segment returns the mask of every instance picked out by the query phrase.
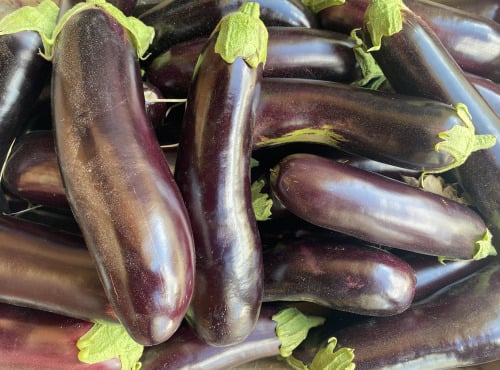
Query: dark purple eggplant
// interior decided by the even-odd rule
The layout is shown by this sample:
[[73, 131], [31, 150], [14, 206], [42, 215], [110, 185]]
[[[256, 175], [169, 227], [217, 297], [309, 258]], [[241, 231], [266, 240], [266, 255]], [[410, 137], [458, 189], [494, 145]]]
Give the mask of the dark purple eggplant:
[[[0, 88], [1, 92], [0, 97], [0, 163], [4, 163], [12, 142], [27, 128], [34, 101], [39, 97], [50, 75], [50, 63], [37, 53], [42, 46], [41, 36], [35, 31], [22, 31], [14, 33], [0, 35]], [[24, 4], [20, 2], [15, 4], [6, 4], [6, 7], [0, 15], [0, 19], [9, 14]], [[7, 205], [4, 195], [0, 193], [0, 211], [7, 211]]]
[[474, 15], [481, 16], [495, 21], [500, 23], [500, 3], [496, 0], [478, 0], [474, 1], [466, 0], [432, 0], [435, 2], [448, 6], [456, 8]]
[[119, 322], [105, 294], [97, 273], [96, 267], [87, 250], [81, 237], [56, 230], [50, 227], [8, 216], [0, 216], [0, 301], [6, 303], [29, 307], [89, 321], [102, 320]]
[[[143, 370], [165, 370], [169, 369], [176, 370], [186, 369], [220, 370], [232, 368], [263, 358], [274, 357], [288, 357], [306, 336], [309, 329], [321, 325], [324, 321], [323, 317], [305, 315], [294, 307], [281, 307], [277, 305], [265, 304], [262, 308], [257, 322], [253, 330], [245, 340], [232, 346], [218, 347], [212, 346], [200, 339], [189, 325], [182, 326], [169, 341], [157, 346], [146, 348], [141, 360]], [[287, 325], [292, 325], [291, 330], [286, 329]]]
[[331, 238], [302, 237], [294, 240], [280, 242], [274, 248], [266, 250], [264, 254], [264, 302], [281, 301], [306, 301], [337, 310], [372, 316], [387, 316], [401, 313], [409, 307], [413, 300], [416, 280], [414, 271], [408, 263], [389, 252], [353, 241], [338, 240]]
[[[461, 185], [479, 211], [495, 238], [500, 237], [500, 219], [497, 214], [500, 207], [500, 145], [500, 119], [469, 81], [463, 71], [447, 51], [434, 32], [411, 10], [405, 7], [401, 11], [403, 16], [402, 29], [398, 32], [382, 38], [379, 50], [371, 52], [393, 88], [400, 93], [426, 97], [450, 104], [462, 103], [467, 107], [478, 134], [494, 135], [497, 142], [492, 147], [472, 153], [466, 161], [454, 171]], [[366, 45], [371, 46], [371, 39], [365, 30], [364, 35]], [[396, 8], [400, 9], [400, 3], [395, 3]]]
[[[405, 5], [417, 14], [436, 34], [447, 50], [464, 70], [500, 82], [500, 25], [494, 21], [478, 16], [428, 0], [405, 0]], [[318, 15], [319, 21], [324, 28], [349, 33], [352, 29], [362, 27], [364, 13], [370, 0], [350, 0], [339, 6], [332, 6], [321, 11]]]
[[180, 324], [188, 308], [193, 289], [194, 277], [194, 246], [189, 219], [178, 188], [165, 160], [146, 112], [137, 52], [123, 26], [98, 5], [90, 5], [69, 18], [60, 32], [55, 45], [52, 78], [53, 121], [57, 156], [69, 204], [80, 227], [87, 246], [95, 260], [104, 289], [118, 317], [133, 339], [142, 344], [147, 345], [163, 342], [173, 334]]
[[[151, 46], [151, 53], [155, 56], [165, 51], [176, 44], [203, 36], [209, 36], [222, 17], [236, 11], [246, 1], [240, 0], [163, 0], [157, 5], [141, 14], [138, 19], [155, 29], [155, 38]], [[316, 17], [298, 0], [258, 0], [261, 10], [261, 17], [266, 26], [316, 27]]]
[[0, 368], [5, 369], [28, 370], [116, 370], [122, 369], [119, 358], [115, 358], [94, 364], [89, 364], [79, 361], [78, 356], [79, 351], [76, 345], [79, 339], [92, 328], [93, 322], [77, 319], [29, 308], [0, 303]]
[[159, 88], [153, 84], [147, 81], [143, 81], [143, 87], [144, 91], [146, 112], [149, 119], [154, 128], [158, 128], [162, 125], [166, 115], [168, 108], [168, 103], [164, 100], [165, 98]]
[[[352, 40], [346, 35], [326, 30], [302, 27], [268, 27], [269, 36], [268, 53], [263, 77], [283, 77], [306, 78], [342, 82], [351, 82], [359, 78], [360, 72], [352, 50], [353, 44]], [[190, 83], [194, 67], [199, 54], [206, 41], [206, 38], [197, 38], [173, 46], [155, 58], [147, 68], [147, 77], [150, 82], [161, 89], [164, 95], [176, 98], [185, 97]]]
[[[259, 18], [259, 3], [248, 2], [240, 10], [224, 19], [229, 23], [227, 34], [249, 37], [253, 32], [256, 48], [250, 56], [237, 49], [232, 57], [215, 51], [215, 46], [220, 37], [221, 51], [227, 46], [222, 22], [213, 32], [199, 58], [188, 97], [174, 176], [182, 193], [191, 220], [196, 247], [196, 275], [193, 297], [188, 315], [189, 321], [203, 340], [215, 345], [228, 345], [240, 342], [250, 334], [258, 318], [262, 297], [262, 258], [261, 243], [252, 207], [250, 169], [254, 112], [260, 87], [267, 43], [267, 30]], [[232, 17], [242, 17], [247, 26], [237, 31], [232, 27]]]
[[441, 262], [433, 256], [403, 251], [398, 251], [394, 250], [394, 253], [408, 263], [414, 271], [416, 278], [416, 282], [414, 300], [416, 302], [427, 298], [438, 291], [458, 281], [467, 277], [471, 274], [477, 271], [493, 261], [494, 257], [485, 258], [478, 261], [473, 260], [453, 261], [446, 261], [446, 263]]
[[[430, 172], [440, 172], [462, 163], [468, 155], [466, 150], [474, 148], [473, 142], [477, 140], [466, 113], [460, 106], [454, 107], [441, 102], [368, 89], [333, 82], [296, 79], [264, 79], [256, 114], [254, 134], [254, 149], [298, 142], [313, 142], [331, 146], [378, 161], [406, 168]], [[461, 129], [469, 126], [469, 142], [461, 148], [452, 144], [453, 139], [445, 133], [455, 129]], [[450, 140], [451, 150], [444, 141], [447, 136]], [[456, 153], [464, 149], [463, 156], [455, 157]]]
[[458, 282], [410, 308], [397, 316], [380, 318], [371, 318], [365, 322], [329, 333], [338, 339], [338, 346], [344, 346], [354, 349], [356, 369], [364, 370], [381, 369], [451, 369], [484, 363], [500, 359], [500, 275], [500, 264], [497, 260], [467, 278]]
[[490, 80], [480, 76], [470, 74], [466, 74], [467, 78], [471, 84], [475, 87], [483, 98], [490, 106], [496, 114], [500, 117], [500, 85]]
[[271, 170], [270, 177], [271, 188], [277, 198], [290, 212], [316, 225], [352, 236], [374, 244], [426, 254], [456, 259], [480, 259], [497, 252], [491, 244], [491, 236], [480, 216], [470, 208], [464, 205], [443, 197], [386, 177], [339, 163], [333, 160], [311, 154], [296, 153], [285, 157]]

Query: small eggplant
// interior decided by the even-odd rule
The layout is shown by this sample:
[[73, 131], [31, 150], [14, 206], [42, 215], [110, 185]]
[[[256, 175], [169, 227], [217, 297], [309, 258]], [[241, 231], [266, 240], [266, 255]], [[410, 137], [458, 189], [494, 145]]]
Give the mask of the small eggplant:
[[413, 300], [416, 282], [415, 273], [408, 263], [391, 253], [353, 240], [347, 241], [330, 238], [301, 237], [294, 240], [280, 242], [273, 248], [264, 251], [264, 301], [306, 301], [337, 310], [371, 316], [387, 316], [401, 313], [409, 307]]
[[[176, 331], [186, 313], [192, 295], [194, 279], [194, 246], [189, 219], [180, 192], [168, 167], [146, 112], [138, 56], [142, 53], [133, 46], [131, 35], [101, 4], [86, 3], [66, 20], [56, 39], [53, 55], [52, 90], [53, 123], [58, 161], [68, 200], [76, 220], [80, 227], [86, 244], [95, 260], [106, 293], [118, 317], [133, 339], [145, 346], [165, 341]], [[146, 40], [150, 29], [146, 27], [138, 27], [146, 32]]]
[[[254, 113], [262, 78], [267, 46], [267, 29], [259, 18], [259, 2], [246, 2], [240, 10], [227, 16], [213, 32], [199, 58], [188, 97], [176, 164], [175, 177], [190, 216], [196, 248], [196, 271], [193, 297], [188, 315], [188, 320], [201, 338], [211, 344], [220, 346], [235, 344], [244, 340], [251, 332], [257, 320], [262, 299], [262, 258], [261, 243], [256, 220], [252, 209], [250, 167]], [[246, 51], [237, 48], [247, 37], [255, 47]], [[240, 29], [234, 28], [237, 24], [246, 25]], [[235, 41], [232, 36], [243, 37]], [[230, 45], [236, 46], [236, 50], [231, 50]]]
[[285, 157], [271, 170], [270, 177], [271, 188], [277, 199], [292, 213], [316, 225], [352, 236], [374, 244], [448, 258], [459, 259], [480, 259], [497, 252], [491, 243], [491, 235], [480, 216], [469, 207], [449, 199], [383, 176], [339, 163], [333, 160], [310, 154], [297, 153]]
[[[222, 17], [238, 10], [245, 1], [240, 0], [164, 0], [152, 8], [139, 15], [139, 19], [155, 29], [155, 37], [150, 50], [152, 54], [156, 56], [178, 43], [204, 36], [209, 36]], [[316, 24], [314, 15], [304, 6], [300, 0], [257, 0], [261, 8], [262, 19], [266, 26], [314, 27]]]
[[372, 318], [357, 325], [353, 325], [331, 333], [338, 341], [338, 345], [354, 349], [356, 369], [362, 370], [385, 369], [399, 369], [412, 370], [423, 369], [436, 370], [451, 369], [480, 364], [500, 359], [500, 273], [500, 264], [497, 260], [463, 280], [459, 281], [425, 300], [413, 305], [406, 311], [396, 316], [380, 318]]

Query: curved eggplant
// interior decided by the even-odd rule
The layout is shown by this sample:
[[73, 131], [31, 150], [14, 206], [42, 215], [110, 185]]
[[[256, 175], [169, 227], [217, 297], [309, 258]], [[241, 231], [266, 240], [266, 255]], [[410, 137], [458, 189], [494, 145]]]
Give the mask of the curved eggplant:
[[493, 263], [423, 301], [414, 305], [404, 312], [394, 317], [372, 318], [358, 325], [350, 326], [329, 334], [336, 337], [339, 345], [354, 349], [356, 368], [361, 370], [384, 369], [428, 369], [441, 370], [476, 365], [500, 359], [500, 329], [500, 264], [498, 260]]
[[[202, 339], [214, 345], [228, 345], [240, 342], [250, 334], [257, 320], [262, 299], [262, 258], [261, 243], [251, 199], [250, 164], [254, 112], [262, 76], [263, 63], [259, 55], [265, 59], [265, 50], [256, 49], [257, 56], [252, 64], [247, 64], [248, 59], [237, 50], [233, 59], [216, 52], [215, 45], [219, 37], [224, 40], [218, 28], [210, 38], [200, 57], [188, 97], [174, 175], [182, 194], [191, 219], [196, 249], [196, 278], [193, 297], [188, 315], [188, 320]], [[248, 2], [238, 12], [228, 17], [244, 17], [248, 27], [235, 32], [231, 27], [228, 34], [249, 36], [253, 32], [268, 34], [258, 17], [259, 3]], [[263, 41], [262, 48], [267, 47]]]
[[142, 344], [149, 345], [163, 342], [175, 332], [186, 313], [192, 295], [194, 279], [194, 246], [189, 219], [178, 188], [168, 167], [145, 111], [144, 97], [137, 54], [125, 29], [97, 5], [80, 11], [69, 18], [59, 34], [55, 46], [52, 79], [53, 122], [58, 161], [69, 203], [88, 247], [95, 260], [106, 293], [118, 317], [133, 339]]
[[401, 313], [409, 307], [413, 300], [416, 282], [415, 273], [409, 264], [395, 255], [381, 249], [369, 246], [353, 241], [346, 241], [327, 238], [302, 237], [291, 241], [282, 241], [273, 248], [264, 251], [264, 301], [306, 301], [337, 310], [372, 316], [387, 316]]
[[459, 9], [475, 15], [484, 17], [495, 21], [500, 23], [500, 3], [496, 0], [479, 0], [475, 1], [465, 0], [432, 0], [438, 3]]
[[[176, 44], [203, 36], [209, 36], [222, 17], [238, 10], [246, 1], [239, 0], [162, 0], [159, 4], [139, 15], [139, 19], [155, 29], [155, 38], [151, 47], [151, 53], [155, 56]], [[314, 15], [304, 6], [300, 0], [258, 0], [261, 10], [261, 17], [266, 26], [282, 26], [313, 27], [317, 24]]]
[[[327, 30], [302, 27], [268, 27], [269, 36], [266, 66], [264, 70], [264, 77], [307, 78], [321, 80], [343, 82], [351, 82], [359, 78], [360, 72], [352, 50], [353, 42], [347, 35]], [[185, 97], [189, 86], [196, 61], [203, 46], [206, 42], [206, 38], [199, 38], [176, 44], [155, 58], [147, 68], [147, 79], [154, 85], [161, 89], [164, 95], [171, 97]]]
[[371, 243], [420, 253], [457, 259], [480, 259], [497, 252], [491, 244], [491, 236], [482, 219], [476, 212], [466, 206], [443, 197], [386, 177], [342, 164], [330, 159], [311, 154], [296, 153], [285, 157], [271, 170], [270, 181], [272, 190], [279, 201], [291, 212], [316, 225], [353, 236]]

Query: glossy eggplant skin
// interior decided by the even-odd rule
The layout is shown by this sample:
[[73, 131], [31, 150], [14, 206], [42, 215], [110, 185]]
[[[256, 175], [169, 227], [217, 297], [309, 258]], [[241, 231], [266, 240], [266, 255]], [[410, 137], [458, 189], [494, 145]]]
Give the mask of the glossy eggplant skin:
[[352, 236], [371, 243], [425, 254], [462, 259], [471, 259], [474, 253], [476, 241], [482, 239], [488, 229], [478, 214], [466, 206], [443, 197], [386, 177], [339, 163], [333, 160], [312, 154], [297, 153], [285, 157], [271, 170], [270, 177], [271, 188], [278, 200], [291, 212], [316, 225]]
[[414, 271], [408, 263], [389, 252], [354, 241], [337, 240], [330, 238], [301, 237], [294, 240], [281, 242], [274, 248], [266, 250], [264, 254], [264, 301], [306, 301], [337, 310], [372, 316], [388, 316], [400, 313], [407, 309], [413, 301], [416, 280]]
[[187, 310], [193, 290], [194, 276], [194, 246], [189, 219], [178, 188], [168, 167], [146, 113], [141, 77], [136, 53], [125, 30], [104, 11], [98, 7], [82, 11], [71, 17], [62, 29], [55, 47], [52, 78], [53, 123], [58, 161], [69, 204], [80, 227], [87, 246], [95, 260], [106, 293], [118, 317], [133, 339], [144, 345], [156, 344], [167, 340], [179, 326]]
[[[483, 76], [496, 81], [500, 80], [500, 71], [498, 67], [500, 62], [500, 25], [494, 21], [478, 16], [428, 0], [405, 0], [405, 5], [417, 14], [433, 31], [444, 45], [446, 49], [465, 71]], [[354, 28], [362, 27], [364, 12], [370, 0], [353, 0], [339, 6], [332, 6], [320, 12], [318, 18], [322, 27], [342, 32], [349, 32]]]
[[[459, 166], [455, 171], [461, 185], [468, 194], [491, 230], [494, 239], [500, 237], [500, 220], [497, 213], [500, 208], [500, 154], [500, 119], [469, 81], [463, 71], [447, 51], [434, 32], [411, 10], [405, 9], [403, 13], [403, 27], [401, 31], [389, 37], [383, 37], [381, 49], [372, 53], [391, 85], [397, 92], [439, 100], [448, 104], [462, 103], [466, 105], [471, 115], [477, 134], [490, 134], [496, 136], [497, 142], [493, 147], [472, 153], [463, 165]], [[366, 36], [365, 42], [369, 45], [369, 41]]]
[[500, 23], [500, 3], [496, 0], [480, 0], [476, 1], [464, 0], [432, 0], [438, 3], [459, 9], [475, 15], [484, 17], [495, 21]]
[[[354, 43], [347, 35], [327, 30], [303, 27], [268, 27], [269, 38], [266, 65], [264, 72], [264, 78], [271, 77], [305, 78], [349, 83], [360, 77], [360, 72], [352, 48]], [[180, 98], [186, 96], [196, 61], [207, 38], [198, 38], [175, 45], [155, 58], [147, 69], [147, 77], [150, 82], [161, 89], [164, 95]]]
[[356, 369], [440, 369], [453, 369], [498, 360], [500, 356], [500, 288], [500, 264], [497, 260], [463, 280], [458, 282], [410, 308], [396, 317], [380, 318], [371, 318], [366, 322], [329, 333], [337, 338], [338, 346], [354, 348]]
[[279, 307], [266, 304], [261, 309], [258, 321], [249, 336], [243, 341], [232, 346], [222, 347], [216, 347], [206, 343], [197, 336], [190, 326], [183, 324], [170, 340], [160, 345], [146, 348], [141, 359], [142, 369], [147, 370], [212, 370], [227, 369], [259, 359], [280, 355], [281, 342], [276, 333], [276, 322], [271, 317], [279, 311]]
[[263, 82], [256, 114], [253, 145], [255, 149], [297, 142], [314, 142], [331, 146], [375, 160], [405, 168], [430, 171], [439, 170], [454, 162], [454, 158], [448, 153], [435, 150], [435, 145], [442, 140], [437, 135], [463, 123], [452, 106], [434, 100], [418, 98], [357, 87], [335, 82], [292, 79], [266, 78]]
[[[30, 31], [24, 31], [0, 36], [0, 88], [1, 92], [0, 97], [0, 163], [4, 162], [10, 147], [15, 138], [21, 134], [27, 127], [31, 112], [30, 108], [41, 93], [50, 73], [50, 63], [41, 57], [38, 52], [42, 45], [41, 39], [37, 32]], [[5, 212], [6, 206], [2, 193], [0, 207]]]
[[93, 326], [92, 322], [25, 307], [21, 307], [8, 304], [0, 303], [0, 368], [5, 369], [28, 370], [66, 370], [70, 369], [79, 370], [121, 370], [121, 364], [118, 358], [94, 364], [87, 364], [78, 360], [78, 349], [75, 343]]
[[263, 63], [251, 68], [240, 56], [232, 63], [226, 63], [213, 49], [219, 32], [215, 32], [200, 55], [199, 67], [195, 72], [188, 97], [175, 169], [175, 178], [181, 191], [191, 219], [196, 249], [196, 272], [195, 289], [188, 317], [199, 336], [209, 343], [220, 346], [234, 344], [242, 341], [250, 334], [257, 320], [262, 299], [262, 277], [263, 273], [261, 241], [252, 207], [250, 184], [250, 163], [254, 112], [262, 78]]
[[[163, 0], [157, 5], [141, 14], [138, 18], [146, 24], [155, 28], [155, 38], [150, 48], [152, 55], [156, 56], [176, 44], [203, 36], [209, 36], [222, 17], [239, 9], [245, 1], [241, 0]], [[261, 10], [261, 20], [268, 26], [316, 27], [316, 17], [298, 0], [258, 0]]]
[[98, 277], [95, 265], [86, 248], [82, 238], [75, 235], [62, 232], [50, 227], [8, 216], [1, 216], [0, 221], [0, 287], [0, 302], [18, 305], [51, 312], [88, 321], [101, 320], [116, 322], [117, 318], [105, 294], [101, 283]]
[[496, 115], [500, 117], [500, 85], [490, 80], [480, 76], [470, 74], [466, 74], [468, 80], [478, 91], [483, 98], [490, 106], [496, 114]]

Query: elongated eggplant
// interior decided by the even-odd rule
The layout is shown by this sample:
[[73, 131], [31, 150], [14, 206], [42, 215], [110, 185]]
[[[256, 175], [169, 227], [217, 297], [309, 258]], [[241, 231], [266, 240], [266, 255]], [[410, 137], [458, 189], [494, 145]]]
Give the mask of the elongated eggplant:
[[[354, 42], [346, 35], [332, 31], [301, 27], [268, 27], [269, 37], [268, 52], [264, 77], [283, 77], [306, 78], [342, 82], [351, 82], [359, 78], [360, 74], [352, 48]], [[206, 41], [206, 38], [198, 38], [175, 45], [155, 58], [147, 69], [147, 77], [150, 82], [161, 89], [164, 95], [171, 97], [185, 97], [189, 86], [196, 61], [200, 52]]]
[[160, 345], [146, 348], [141, 359], [142, 369], [147, 370], [187, 369], [220, 370], [231, 368], [259, 359], [278, 356], [288, 357], [292, 352], [306, 337], [308, 330], [321, 324], [325, 321], [322, 317], [305, 315], [293, 307], [280, 307], [279, 305], [265, 304], [260, 312], [259, 318], [253, 330], [245, 340], [235, 345], [222, 347], [214, 347], [200, 339], [192, 329], [186, 325], [181, 327], [170, 340]]
[[354, 348], [356, 369], [448, 369], [476, 365], [500, 359], [500, 307], [498, 303], [500, 299], [500, 264], [497, 260], [469, 277], [454, 284], [394, 317], [382, 318], [372, 318], [365, 322], [330, 333], [338, 339], [338, 345]]
[[[464, 164], [455, 170], [460, 183], [485, 220], [494, 237], [500, 237], [500, 219], [497, 214], [500, 207], [500, 151], [500, 119], [468, 80], [463, 71], [447, 51], [434, 32], [412, 11], [405, 7], [401, 8], [400, 2], [395, 1], [392, 9], [402, 13], [402, 26], [400, 31], [389, 36], [382, 37], [379, 51], [372, 52], [392, 87], [401, 93], [417, 96], [423, 96], [450, 104], [463, 103], [467, 107], [478, 134], [487, 134], [496, 137], [496, 144], [486, 149], [477, 151], [471, 154]], [[365, 44], [372, 46], [370, 34], [364, 31]]]
[[297, 153], [285, 157], [271, 171], [270, 178], [271, 188], [278, 200], [291, 212], [316, 225], [344, 233], [371, 243], [432, 255], [460, 259], [480, 259], [497, 252], [491, 244], [491, 236], [480, 216], [468, 207], [446, 198], [380, 175], [341, 164], [333, 160], [310, 154]]
[[[428, 0], [405, 0], [405, 5], [417, 14], [433, 31], [451, 55], [465, 71], [483, 76], [499, 82], [500, 76], [500, 25], [494, 21]], [[364, 13], [370, 0], [353, 0], [339, 6], [332, 6], [321, 11], [318, 16], [322, 27], [338, 31], [347, 32], [362, 26]]]
[[467, 78], [471, 84], [475, 87], [483, 98], [490, 106], [496, 114], [500, 117], [500, 85], [490, 80], [480, 76], [470, 74], [466, 74]]
[[86, 249], [82, 238], [74, 235], [57, 231], [53, 228], [3, 215], [0, 219], [0, 282], [0, 301], [7, 303], [53, 312], [62, 315], [81, 319], [89, 321], [102, 320], [117, 322], [118, 320], [105, 294], [97, 273], [96, 266]]
[[54, 52], [52, 82], [53, 123], [58, 161], [69, 203], [89, 249], [94, 257], [107, 296], [121, 322], [137, 342], [147, 345], [163, 342], [175, 332], [185, 315], [192, 295], [194, 279], [194, 246], [189, 219], [178, 188], [168, 167], [145, 111], [144, 97], [137, 54], [127, 30], [99, 5], [88, 4], [68, 19], [58, 35]]
[[[26, 129], [31, 112], [30, 108], [41, 93], [50, 73], [50, 63], [37, 54], [42, 45], [41, 35], [33, 31], [23, 31], [3, 35], [0, 29], [0, 88], [1, 92], [0, 97], [0, 163], [3, 163], [14, 139]], [[0, 209], [5, 212], [7, 208], [4, 196], [0, 194]], [[2, 13], [3, 17], [11, 13]], [[8, 8], [13, 12], [14, 8]]]
[[[241, 0], [163, 0], [157, 5], [141, 14], [138, 18], [155, 29], [155, 37], [150, 50], [153, 56], [165, 51], [175, 44], [202, 36], [209, 36], [222, 17], [236, 11], [245, 2]], [[266, 26], [285, 26], [316, 27], [315, 16], [304, 6], [300, 0], [257, 0], [261, 8], [262, 19]]]
[[415, 274], [410, 265], [400, 258], [384, 250], [351, 241], [336, 240], [332, 238], [301, 237], [294, 240], [281, 242], [274, 248], [266, 250], [264, 254], [264, 268], [265, 278], [264, 301], [308, 301], [337, 310], [372, 316], [387, 316], [401, 313], [409, 307], [413, 300], [416, 281]]
[[115, 358], [94, 364], [83, 363], [78, 358], [77, 340], [91, 329], [94, 323], [87, 321], [68, 317], [40, 310], [0, 303], [0, 368], [5, 369], [28, 370], [66, 370], [70, 369], [79, 370], [118, 370], [122, 369], [119, 358]]
[[[192, 302], [188, 315], [188, 319], [202, 339], [214, 345], [228, 345], [240, 342], [250, 334], [257, 320], [262, 299], [262, 257], [261, 244], [251, 200], [250, 165], [254, 113], [260, 86], [267, 45], [267, 30], [259, 18], [259, 3], [247, 2], [239, 11], [228, 16], [215, 30], [201, 54], [189, 93], [175, 168], [175, 178], [181, 191], [191, 219], [196, 249], [196, 277]], [[248, 51], [232, 50], [227, 47], [247, 41], [228, 39], [226, 35], [246, 37], [256, 46]], [[232, 19], [239, 19], [245, 27], [235, 30]]]
[[[406, 168], [431, 172], [439, 172], [460, 164], [468, 157], [467, 151], [472, 149], [477, 138], [465, 112], [461, 106], [454, 108], [448, 104], [440, 102], [346, 85], [341, 83], [296, 79], [267, 79], [263, 81], [255, 122], [254, 139], [254, 149], [296, 142], [314, 142], [328, 145], [375, 160]], [[457, 142], [464, 144], [461, 148], [452, 142], [458, 138], [447, 134], [455, 130], [468, 131], [470, 135], [465, 144], [462, 135]], [[445, 138], [450, 139], [447, 144]]]

